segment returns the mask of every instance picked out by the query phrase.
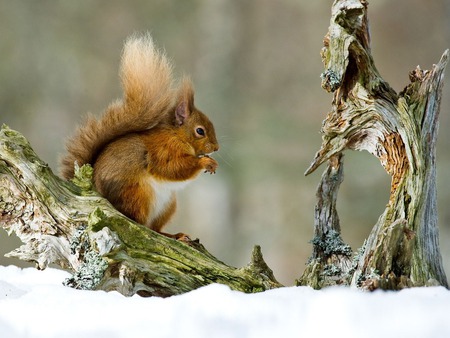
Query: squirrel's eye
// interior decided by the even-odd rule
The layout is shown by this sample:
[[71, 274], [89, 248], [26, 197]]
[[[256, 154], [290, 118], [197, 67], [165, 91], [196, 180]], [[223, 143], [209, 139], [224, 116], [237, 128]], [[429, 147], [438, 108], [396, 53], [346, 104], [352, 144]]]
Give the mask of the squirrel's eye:
[[196, 130], [195, 129], [197, 135], [200, 136], [205, 136], [205, 132], [203, 128], [199, 127], [197, 127]]

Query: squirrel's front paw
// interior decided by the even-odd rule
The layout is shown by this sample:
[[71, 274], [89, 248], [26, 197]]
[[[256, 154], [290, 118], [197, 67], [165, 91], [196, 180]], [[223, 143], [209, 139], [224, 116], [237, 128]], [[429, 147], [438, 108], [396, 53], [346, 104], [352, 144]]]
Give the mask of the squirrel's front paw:
[[200, 163], [203, 169], [205, 169], [205, 173], [215, 174], [218, 164], [214, 159], [207, 156], [205, 156], [200, 159]]

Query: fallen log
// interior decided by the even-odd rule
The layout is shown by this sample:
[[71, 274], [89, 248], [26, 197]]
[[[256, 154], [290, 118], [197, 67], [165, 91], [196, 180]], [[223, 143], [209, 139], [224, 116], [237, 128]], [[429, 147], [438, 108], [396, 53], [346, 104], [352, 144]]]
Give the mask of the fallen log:
[[54, 175], [48, 165], [40, 160], [27, 141], [20, 133], [3, 126], [0, 131], [0, 225], [10, 233], [15, 232], [25, 245], [6, 255], [35, 263], [39, 269], [44, 269], [50, 264], [55, 264], [73, 273], [73, 277], [66, 281], [67, 285], [81, 289], [116, 291], [128, 296], [138, 293], [143, 296], [169, 296], [183, 293], [211, 283], [226, 284], [233, 289], [249, 293], [262, 291], [282, 286], [274, 277], [272, 272], [263, 259], [259, 245], [255, 246], [248, 266], [241, 268], [228, 266], [211, 255], [198, 241], [184, 242], [168, 238], [130, 220], [113, 208], [109, 202], [92, 189], [92, 169], [89, 165], [77, 169], [74, 181], [67, 182]]

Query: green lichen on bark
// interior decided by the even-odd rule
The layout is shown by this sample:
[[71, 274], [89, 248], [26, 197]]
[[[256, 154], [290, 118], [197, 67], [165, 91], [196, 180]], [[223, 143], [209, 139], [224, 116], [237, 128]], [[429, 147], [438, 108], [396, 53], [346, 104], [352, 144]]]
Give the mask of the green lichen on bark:
[[72, 277], [65, 280], [63, 284], [77, 289], [88, 290], [95, 290], [98, 286], [104, 277], [104, 273], [108, 267], [108, 262], [95, 251], [88, 250], [83, 257], [83, 261], [79, 267], [74, 273]]
[[329, 230], [324, 236], [317, 236], [312, 239], [311, 243], [316, 247], [326, 256], [331, 256], [332, 254], [339, 255], [343, 255], [349, 257], [353, 254], [350, 246], [343, 241], [339, 232], [338, 232], [333, 229]]
[[94, 189], [92, 180], [93, 178], [93, 169], [89, 164], [85, 164], [81, 167], [79, 167], [78, 163], [74, 163], [74, 176], [71, 181], [77, 186], [80, 188], [82, 193], [84, 194], [88, 194], [92, 193], [93, 188]]
[[329, 69], [325, 70], [320, 76], [322, 81], [322, 87], [329, 92], [334, 92], [341, 84], [341, 80], [337, 74], [333, 71]]

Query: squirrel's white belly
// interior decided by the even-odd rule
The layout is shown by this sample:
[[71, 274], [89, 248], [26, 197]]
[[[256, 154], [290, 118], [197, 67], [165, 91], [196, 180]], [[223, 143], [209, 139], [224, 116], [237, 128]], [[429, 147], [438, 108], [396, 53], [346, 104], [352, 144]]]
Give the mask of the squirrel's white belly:
[[150, 222], [160, 216], [160, 214], [164, 212], [174, 196], [177, 191], [183, 189], [191, 180], [181, 181], [167, 181], [157, 180], [150, 177], [150, 184], [154, 193], [154, 199], [149, 217]]

